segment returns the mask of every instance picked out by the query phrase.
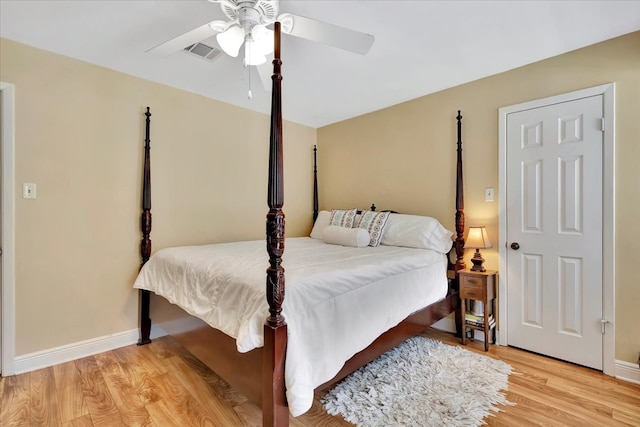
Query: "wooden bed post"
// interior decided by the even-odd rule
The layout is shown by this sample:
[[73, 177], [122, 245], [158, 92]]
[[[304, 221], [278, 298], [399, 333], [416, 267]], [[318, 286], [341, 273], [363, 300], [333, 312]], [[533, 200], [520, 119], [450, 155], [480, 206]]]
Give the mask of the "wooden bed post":
[[269, 267], [267, 268], [266, 293], [269, 311], [264, 327], [263, 381], [262, 396], [263, 426], [283, 427], [288, 425], [289, 417], [285, 391], [284, 373], [287, 338], [287, 325], [281, 312], [285, 293], [285, 280], [284, 269], [281, 264], [285, 243], [285, 216], [282, 210], [284, 201], [281, 90], [280, 27], [280, 23], [275, 21], [274, 34], [274, 53], [272, 83], [271, 125], [270, 140], [268, 188], [268, 201], [269, 211], [267, 215], [266, 230], [267, 251], [269, 255]]
[[318, 216], [319, 211], [318, 194], [317, 169], [317, 147], [318, 146], [314, 145], [313, 152], [313, 192], [314, 190], [313, 197], [313, 222], [314, 224]]
[[456, 235], [455, 246], [457, 259], [455, 269], [456, 271], [465, 269], [466, 265], [464, 259], [464, 245], [465, 241], [464, 236], [465, 223], [464, 208], [463, 181], [462, 158], [461, 121], [462, 117], [458, 109], [457, 122], [457, 165], [456, 188], [456, 213], [455, 217], [456, 227]]
[[[456, 185], [456, 204], [455, 223], [456, 231], [455, 248], [456, 256], [454, 286], [457, 292], [459, 289], [459, 278], [457, 272], [466, 268], [464, 257], [464, 247], [465, 241], [464, 236], [465, 226], [464, 205], [463, 182], [462, 144], [461, 132], [462, 122], [461, 124], [462, 117], [458, 109], [457, 122], [457, 162]], [[459, 300], [455, 312], [456, 336], [461, 337], [463, 332], [462, 317], [461, 312], [463, 309]]]
[[[151, 244], [150, 235], [152, 226], [151, 203], [150, 155], [150, 109], [148, 106], [145, 114], [146, 118], [145, 140], [144, 155], [144, 168], [142, 198], [142, 207], [141, 224], [142, 238], [140, 247], [142, 260], [140, 268], [147, 262], [151, 254]], [[150, 313], [150, 291], [146, 290], [140, 290], [139, 294], [140, 302], [140, 338], [137, 345], [143, 345], [151, 342], [150, 337], [151, 324]]]

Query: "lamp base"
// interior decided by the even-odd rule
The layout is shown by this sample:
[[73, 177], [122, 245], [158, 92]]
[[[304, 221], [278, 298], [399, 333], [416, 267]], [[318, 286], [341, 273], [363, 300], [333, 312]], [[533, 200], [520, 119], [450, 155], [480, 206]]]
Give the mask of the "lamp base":
[[484, 261], [485, 261], [480, 252], [477, 248], [471, 261], [473, 265], [470, 270], [471, 271], [480, 272], [484, 272], [487, 270], [486, 269], [483, 265]]

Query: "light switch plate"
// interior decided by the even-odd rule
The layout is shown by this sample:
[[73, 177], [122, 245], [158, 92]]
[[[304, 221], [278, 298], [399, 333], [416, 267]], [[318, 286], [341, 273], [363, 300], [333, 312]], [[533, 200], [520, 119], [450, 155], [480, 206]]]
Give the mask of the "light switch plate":
[[494, 200], [494, 189], [493, 187], [489, 187], [485, 189], [485, 201], [488, 202], [493, 202]]
[[36, 184], [34, 183], [23, 183], [23, 198], [26, 199], [36, 199]]

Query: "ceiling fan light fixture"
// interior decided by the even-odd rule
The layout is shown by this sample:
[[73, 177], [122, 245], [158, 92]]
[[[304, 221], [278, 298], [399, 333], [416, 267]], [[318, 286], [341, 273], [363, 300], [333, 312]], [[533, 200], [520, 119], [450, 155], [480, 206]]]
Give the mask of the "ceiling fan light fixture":
[[254, 49], [259, 49], [261, 53], [265, 56], [273, 52], [274, 48], [274, 32], [263, 25], [255, 25], [251, 32], [252, 37], [254, 41]]
[[216, 35], [216, 39], [220, 47], [229, 55], [233, 57], [237, 57], [240, 48], [244, 40], [244, 31], [241, 27], [237, 26], [231, 26], [229, 29]]
[[251, 37], [247, 37], [245, 44], [245, 53], [244, 64], [247, 66], [258, 65], [262, 64], [266, 62], [266, 57], [264, 53], [260, 48], [257, 42], [254, 41]]

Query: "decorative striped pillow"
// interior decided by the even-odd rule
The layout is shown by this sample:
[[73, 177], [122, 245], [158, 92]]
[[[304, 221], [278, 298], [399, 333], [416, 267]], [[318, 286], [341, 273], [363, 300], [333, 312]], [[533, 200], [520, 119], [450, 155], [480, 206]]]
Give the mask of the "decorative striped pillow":
[[390, 214], [389, 212], [362, 211], [360, 221], [359, 223], [354, 226], [365, 229], [369, 232], [370, 238], [369, 246], [375, 247], [379, 245], [382, 238], [383, 231]]
[[356, 208], [349, 210], [337, 210], [335, 209], [331, 211], [330, 221], [329, 225], [342, 227], [353, 228], [354, 224], [354, 220], [356, 215], [357, 209]]

